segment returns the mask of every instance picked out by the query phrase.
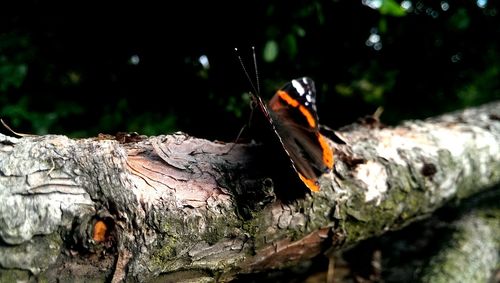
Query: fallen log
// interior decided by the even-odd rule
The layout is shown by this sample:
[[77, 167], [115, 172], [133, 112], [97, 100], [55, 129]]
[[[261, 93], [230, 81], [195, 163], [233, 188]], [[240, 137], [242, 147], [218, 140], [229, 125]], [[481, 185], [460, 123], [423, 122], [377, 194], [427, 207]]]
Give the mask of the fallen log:
[[333, 172], [321, 177], [321, 189], [318, 193], [307, 192], [300, 182], [290, 182], [289, 165], [266, 153], [260, 144], [231, 144], [200, 139], [180, 133], [164, 136], [148, 137], [131, 134], [74, 140], [64, 136], [51, 135], [17, 138], [0, 135], [0, 262], [2, 278], [43, 278], [50, 280], [72, 281], [76, 278], [103, 281], [146, 281], [161, 276], [166, 282], [181, 279], [205, 281], [228, 281], [238, 275], [288, 266], [330, 250], [349, 247], [364, 239], [398, 229], [427, 216], [448, 202], [461, 200], [500, 183], [500, 101], [420, 121], [407, 121], [396, 127], [384, 127], [377, 123], [358, 123], [336, 132], [345, 144], [331, 144], [335, 149], [335, 163]]

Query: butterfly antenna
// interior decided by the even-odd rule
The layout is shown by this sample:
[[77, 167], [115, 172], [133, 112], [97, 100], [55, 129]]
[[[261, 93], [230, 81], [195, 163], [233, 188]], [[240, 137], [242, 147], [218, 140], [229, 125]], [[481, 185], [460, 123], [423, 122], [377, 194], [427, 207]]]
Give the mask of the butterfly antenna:
[[33, 137], [37, 136], [37, 135], [21, 133], [15, 131], [4, 122], [3, 119], [0, 118], [0, 123], [9, 131], [14, 135], [18, 137]]
[[235, 140], [227, 152], [223, 153], [223, 155], [229, 154], [235, 147], [237, 144], [241, 136], [246, 128], [246, 125], [244, 125], [240, 130]]
[[260, 94], [258, 90], [255, 86], [252, 80], [249, 75], [248, 71], [247, 70], [239, 53], [237, 48], [235, 48], [235, 51], [238, 59], [245, 74], [254, 92], [258, 95]]
[[254, 65], [255, 74], [257, 90], [257, 94], [260, 95], [260, 87], [259, 74], [257, 66], [257, 61], [256, 57], [255, 46], [252, 46], [253, 59]]

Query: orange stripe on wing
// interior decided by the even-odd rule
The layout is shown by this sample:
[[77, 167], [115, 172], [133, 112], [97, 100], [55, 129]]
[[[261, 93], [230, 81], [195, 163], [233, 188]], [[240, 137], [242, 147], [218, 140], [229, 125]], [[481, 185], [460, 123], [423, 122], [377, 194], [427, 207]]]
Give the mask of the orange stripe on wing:
[[302, 181], [311, 191], [318, 192], [320, 188], [318, 182], [315, 180], [308, 179], [302, 175], [303, 174], [298, 173], [299, 176]]
[[298, 107], [299, 111], [305, 116], [310, 127], [315, 128], [316, 128], [316, 121], [315, 119], [308, 109], [302, 105], [300, 105], [298, 101], [292, 98], [287, 92], [280, 90], [277, 93], [280, 98], [284, 100], [287, 104], [293, 107]]
[[324, 136], [319, 133], [317, 133], [317, 137], [319, 142], [322, 149], [322, 156], [324, 164], [331, 170], [333, 167], [334, 162], [333, 155], [333, 150], [327, 142], [327, 141]]
[[[329, 145], [324, 137], [319, 133], [317, 133], [318, 140], [322, 149], [323, 154], [322, 158], [324, 163], [330, 171], [333, 167], [334, 162], [333, 155], [333, 150]], [[320, 188], [318, 182], [315, 180], [306, 178], [306, 177], [299, 173], [298, 174], [299, 176], [302, 181], [310, 190], [314, 192], [318, 192]]]

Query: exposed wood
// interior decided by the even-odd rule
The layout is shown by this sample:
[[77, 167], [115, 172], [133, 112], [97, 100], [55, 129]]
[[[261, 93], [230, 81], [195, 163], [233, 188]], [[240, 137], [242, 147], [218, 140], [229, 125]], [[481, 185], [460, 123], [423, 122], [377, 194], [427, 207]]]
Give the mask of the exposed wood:
[[[338, 249], [352, 245], [363, 239], [397, 229], [424, 217], [451, 200], [457, 201], [492, 187], [500, 182], [500, 101], [423, 121], [408, 121], [395, 128], [384, 128], [377, 124], [356, 124], [337, 132], [345, 144], [335, 144], [335, 171], [321, 179], [321, 192], [304, 194], [305, 188], [295, 181], [289, 165], [280, 156], [267, 153], [258, 144], [227, 144], [199, 139], [180, 133], [167, 136], [147, 137], [125, 135], [76, 140], [54, 135], [16, 138], [0, 135], [0, 252], [1, 279], [19, 275], [17, 270], [25, 270], [34, 275], [51, 280], [55, 278], [68, 281], [82, 273], [85, 278], [118, 282], [122, 279], [144, 281], [161, 275], [167, 278], [188, 278], [229, 280], [237, 274], [282, 267], [315, 256], [329, 248]], [[93, 229], [104, 223], [107, 227], [104, 240], [96, 240]]]

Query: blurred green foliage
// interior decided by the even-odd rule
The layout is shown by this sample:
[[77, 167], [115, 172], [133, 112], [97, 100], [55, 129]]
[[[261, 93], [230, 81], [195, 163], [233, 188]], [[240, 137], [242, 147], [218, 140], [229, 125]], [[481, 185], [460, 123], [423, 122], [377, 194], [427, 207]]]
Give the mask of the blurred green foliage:
[[387, 15], [399, 17], [404, 16], [406, 15], [406, 11], [402, 6], [401, 4], [394, 0], [381, 0], [381, 5], [379, 9], [380, 13], [383, 15]]
[[[92, 15], [75, 11], [85, 7], [69, 3], [62, 7], [57, 4], [34, 1], [11, 3], [7, 10], [16, 11], [27, 7], [61, 12], [55, 13], [13, 13], [0, 19], [0, 116], [17, 131], [43, 134], [56, 133], [79, 137], [122, 131], [131, 131], [151, 135], [181, 130], [194, 135], [215, 139], [233, 140], [239, 130], [248, 120], [250, 109], [248, 93], [251, 89], [234, 54], [233, 47], [237, 47], [252, 75], [253, 71], [251, 45], [256, 47], [263, 98], [269, 99], [284, 82], [300, 76], [309, 76], [315, 80], [318, 91], [318, 111], [322, 123], [335, 128], [353, 122], [359, 117], [373, 113], [378, 106], [384, 106], [383, 122], [394, 124], [402, 119], [423, 118], [451, 110], [500, 99], [499, 54], [500, 22], [498, 4], [493, 1], [413, 1], [379, 0], [343, 1], [339, 0], [289, 1], [237, 1], [233, 3], [175, 3], [168, 7], [132, 2], [109, 2], [100, 4], [98, 9], [89, 4]], [[126, 12], [117, 12], [116, 7], [125, 8]]]

